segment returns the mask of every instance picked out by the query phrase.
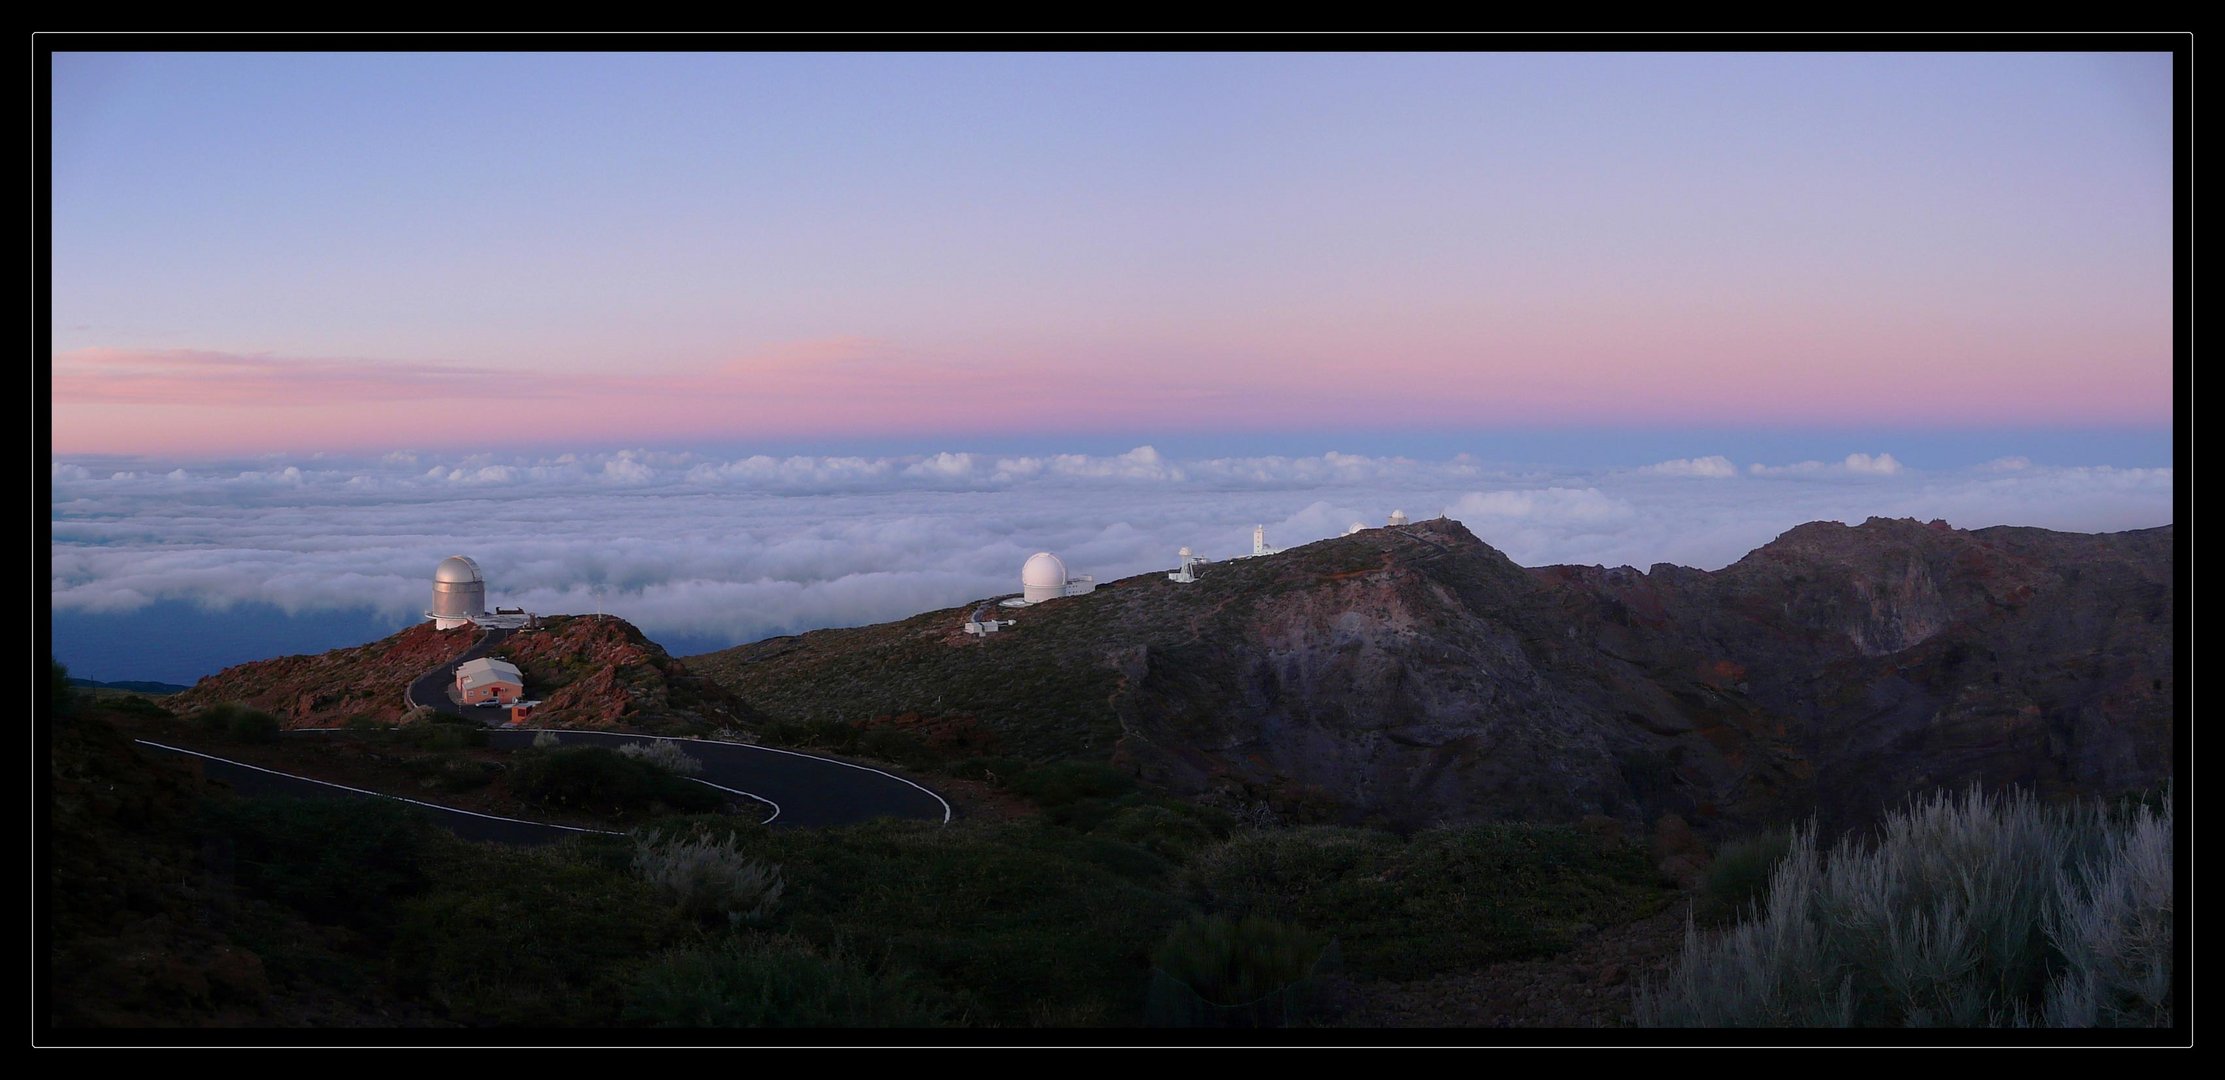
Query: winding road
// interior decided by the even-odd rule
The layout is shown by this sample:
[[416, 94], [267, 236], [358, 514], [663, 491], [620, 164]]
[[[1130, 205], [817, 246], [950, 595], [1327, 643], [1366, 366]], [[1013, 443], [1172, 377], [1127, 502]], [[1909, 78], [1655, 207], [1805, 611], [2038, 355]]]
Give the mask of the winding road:
[[[676, 741], [704, 767], [692, 780], [761, 804], [768, 811], [763, 823], [776, 827], [827, 827], [889, 817], [949, 823], [953, 811], [945, 799], [923, 786], [883, 770], [789, 750], [738, 743], [590, 730], [497, 728], [489, 732], [490, 745], [506, 749], [524, 749], [544, 730], [552, 731], [562, 744], [612, 747], [658, 741]], [[465, 838], [513, 843], [544, 843], [595, 830], [483, 814], [286, 773], [140, 738], [142, 747], [200, 758], [206, 775], [225, 780], [243, 794], [319, 797], [372, 797], [393, 799], [437, 812], [446, 826]], [[512, 631], [491, 628], [465, 653], [413, 681], [405, 691], [406, 705], [427, 707], [454, 716], [482, 719], [448, 697], [455, 666], [486, 654], [505, 640]], [[320, 728], [287, 732], [287, 737], [315, 737]]]
[[513, 631], [491, 627], [483, 633], [479, 641], [461, 655], [414, 680], [405, 691], [405, 708], [427, 707], [449, 715], [485, 719], [484, 715], [473, 717], [448, 694], [455, 681], [454, 669], [464, 663], [484, 656], [506, 640]]

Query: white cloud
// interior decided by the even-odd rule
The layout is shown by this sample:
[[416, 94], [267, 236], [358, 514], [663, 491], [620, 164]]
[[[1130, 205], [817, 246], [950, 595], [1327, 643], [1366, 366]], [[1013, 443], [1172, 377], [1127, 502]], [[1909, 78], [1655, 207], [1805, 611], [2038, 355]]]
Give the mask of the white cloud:
[[1352, 520], [1378, 526], [1394, 506], [1423, 518], [1440, 508], [1519, 563], [1680, 564], [1717, 569], [1801, 522], [1889, 517], [1943, 518], [1962, 528], [2010, 523], [2099, 532], [2171, 521], [2172, 470], [2044, 467], [1910, 470], [1886, 454], [1771, 469], [1767, 483], [1693, 483], [1723, 474], [1729, 460], [1710, 457], [1637, 468], [1502, 470], [1468, 459], [1427, 461], [1337, 453], [1181, 460], [1144, 446], [1116, 455], [753, 456], [731, 459], [648, 451], [531, 456], [407, 454], [289, 464], [274, 459], [178, 468], [171, 461], [54, 461], [52, 601], [59, 612], [130, 612], [157, 600], [270, 604], [292, 613], [368, 608], [402, 619], [424, 610], [432, 565], [453, 552], [472, 554], [489, 570], [491, 599], [548, 612], [592, 610], [598, 585], [608, 609], [659, 633], [738, 642], [816, 627], [891, 619], [1015, 590], [1018, 567], [1031, 551], [1051, 549], [1099, 581], [1171, 567], [1181, 545], [1215, 558], [1249, 551], [1255, 523], [1281, 548], [1342, 534]]
[[1726, 457], [1717, 455], [1695, 459], [1675, 459], [1640, 468], [1635, 472], [1655, 475], [1712, 478], [1722, 478], [1737, 477], [1738, 471], [1735, 464]]
[[1811, 460], [1780, 466], [1772, 466], [1756, 463], [1748, 467], [1751, 474], [1769, 476], [1812, 475], [1892, 476], [1902, 472], [1902, 465], [1889, 453], [1882, 453], [1874, 456], [1862, 453], [1851, 453], [1842, 461], [1834, 464]]

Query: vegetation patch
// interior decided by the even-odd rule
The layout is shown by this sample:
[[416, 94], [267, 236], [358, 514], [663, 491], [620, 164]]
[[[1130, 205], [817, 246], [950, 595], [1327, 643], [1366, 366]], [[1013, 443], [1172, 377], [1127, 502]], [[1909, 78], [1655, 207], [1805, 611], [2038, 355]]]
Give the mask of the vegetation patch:
[[1195, 856], [1184, 870], [1185, 891], [1206, 909], [1231, 916], [1259, 915], [1336, 933], [1347, 969], [1357, 975], [1403, 980], [1505, 960], [1552, 955], [1600, 927], [1632, 921], [1663, 908], [1674, 895], [1636, 845], [1606, 844], [1571, 827], [1497, 824], [1425, 830], [1403, 840], [1389, 833], [1328, 826], [1244, 832]]
[[508, 779], [511, 791], [523, 800], [550, 807], [621, 816], [639, 812], [708, 812], [724, 804], [724, 797], [713, 789], [685, 780], [662, 768], [606, 748], [582, 746], [520, 751], [514, 756]]
[[2173, 810], [2134, 803], [2112, 810], [2092, 802], [2046, 807], [2022, 791], [1998, 798], [1973, 789], [1960, 795], [1939, 793], [1891, 813], [1873, 837], [1851, 835], [1826, 849], [1811, 828], [1800, 830], [1772, 874], [1765, 906], [1719, 935], [1689, 930], [1680, 966], [1664, 984], [1643, 988], [1636, 1003], [1641, 1024], [1666, 1026], [2169, 1026], [2173, 1015]]

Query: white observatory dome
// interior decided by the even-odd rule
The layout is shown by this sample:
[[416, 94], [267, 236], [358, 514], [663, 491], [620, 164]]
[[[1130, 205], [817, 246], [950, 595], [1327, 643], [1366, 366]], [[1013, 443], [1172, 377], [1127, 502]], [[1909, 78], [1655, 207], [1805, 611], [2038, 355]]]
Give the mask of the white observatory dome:
[[1023, 566], [1021, 573], [1024, 600], [1033, 603], [1063, 596], [1068, 580], [1067, 567], [1057, 556], [1048, 552], [1038, 552], [1030, 557]]
[[1400, 526], [1408, 523], [1408, 517], [1402, 509], [1394, 509], [1389, 518], [1389, 524], [1392, 526]]
[[471, 558], [458, 555], [443, 560], [436, 568], [433, 581], [432, 607], [426, 614], [435, 621], [437, 629], [453, 629], [485, 616], [485, 579], [479, 567]]
[[1353, 522], [1347, 530], [1345, 535], [1351, 535], [1366, 530], [1364, 524], [1360, 522]]
[[1186, 559], [1192, 557], [1192, 550], [1187, 546], [1182, 546], [1178, 552], [1178, 557]]

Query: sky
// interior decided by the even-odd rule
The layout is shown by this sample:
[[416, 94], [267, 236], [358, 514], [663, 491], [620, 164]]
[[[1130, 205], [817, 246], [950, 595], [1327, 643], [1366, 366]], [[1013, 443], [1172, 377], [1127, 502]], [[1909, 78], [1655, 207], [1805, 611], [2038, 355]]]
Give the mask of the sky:
[[2162, 428], [2170, 423], [2172, 65], [2168, 54], [60, 54], [53, 57], [54, 450], [183, 454], [653, 445], [902, 436], [929, 450], [983, 432], [1146, 441], [1180, 435], [1665, 426]]
[[1723, 566], [1802, 521], [1894, 516], [2104, 532], [2173, 522], [2173, 128], [2170, 56], [2137, 53], [1123, 54], [55, 54], [52, 75], [51, 595], [57, 655], [85, 675], [188, 681], [230, 662], [355, 642], [415, 620], [440, 557], [466, 552], [488, 567], [491, 597], [549, 612], [609, 606], [681, 653], [816, 627], [876, 621], [1007, 592], [1026, 554], [1046, 548], [1101, 579], [1171, 567], [1175, 547], [1246, 551], [1254, 523], [1287, 546], [1404, 511], [1456, 517], [1518, 562]]

